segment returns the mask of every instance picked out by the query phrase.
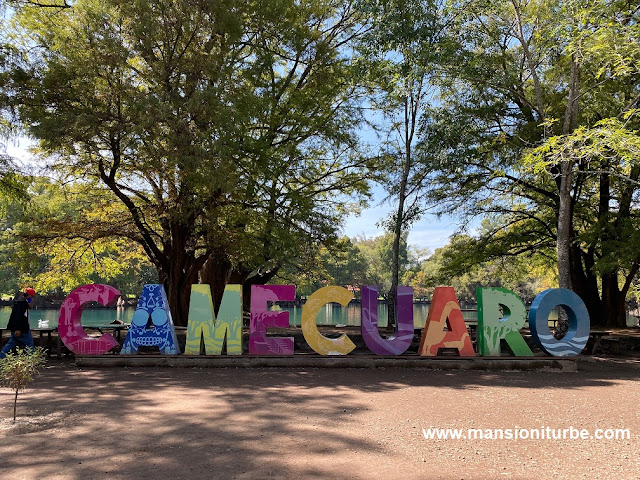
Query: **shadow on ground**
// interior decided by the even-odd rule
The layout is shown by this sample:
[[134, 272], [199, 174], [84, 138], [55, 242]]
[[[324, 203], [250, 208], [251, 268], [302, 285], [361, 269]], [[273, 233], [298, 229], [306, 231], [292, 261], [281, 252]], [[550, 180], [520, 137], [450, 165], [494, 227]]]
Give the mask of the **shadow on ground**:
[[[149, 478], [159, 476], [170, 478], [216, 478], [241, 478], [261, 472], [261, 478], [344, 478], [337, 455], [343, 451], [367, 452], [386, 457], [396, 453], [367, 438], [355, 416], [371, 408], [358, 393], [385, 393], [415, 387], [439, 387], [438, 392], [474, 390], [490, 387], [533, 389], [582, 389], [586, 387], [604, 387], [639, 378], [640, 364], [637, 359], [593, 360], [580, 362], [579, 373], [444, 371], [397, 369], [196, 369], [138, 368], [78, 370], [69, 360], [51, 360], [42, 374], [19, 400], [19, 414], [57, 418], [64, 415], [65, 423], [33, 430], [0, 431], [0, 453], [4, 474], [15, 473], [21, 478]], [[0, 391], [1, 416], [8, 417], [12, 395], [5, 389]], [[393, 416], [394, 406], [389, 404], [388, 413]], [[290, 461], [291, 454], [297, 457], [295, 463]]]

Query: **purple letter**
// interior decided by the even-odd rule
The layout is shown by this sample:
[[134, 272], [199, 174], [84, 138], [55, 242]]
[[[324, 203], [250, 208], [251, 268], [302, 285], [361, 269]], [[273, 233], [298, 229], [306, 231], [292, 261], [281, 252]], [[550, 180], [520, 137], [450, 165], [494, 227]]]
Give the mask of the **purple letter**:
[[376, 355], [400, 355], [408, 349], [413, 339], [414, 330], [413, 321], [413, 287], [398, 286], [396, 292], [396, 302], [397, 322], [394, 335], [385, 340], [379, 335], [377, 318], [378, 310], [378, 296], [376, 287], [362, 286], [361, 291], [362, 298], [361, 309], [361, 326], [363, 338], [368, 348]]

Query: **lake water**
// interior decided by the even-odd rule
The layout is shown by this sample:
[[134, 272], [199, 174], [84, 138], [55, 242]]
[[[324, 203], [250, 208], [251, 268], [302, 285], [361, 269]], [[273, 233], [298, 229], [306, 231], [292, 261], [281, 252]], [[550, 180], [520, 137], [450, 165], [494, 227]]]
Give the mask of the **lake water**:
[[[82, 324], [89, 326], [96, 326], [109, 324], [115, 320], [119, 320], [125, 323], [130, 323], [136, 308], [105, 308], [103, 309], [85, 309], [82, 315]], [[59, 314], [59, 309], [32, 309], [30, 313], [30, 326], [33, 328], [53, 328], [57, 327]], [[11, 307], [2, 307], [0, 310], [0, 328], [6, 328], [11, 312]]]
[[[318, 314], [317, 325], [360, 326], [360, 304], [350, 304], [346, 307], [336, 304], [326, 304]], [[106, 325], [116, 320], [129, 324], [136, 309], [131, 307], [129, 308], [117, 308], [85, 309], [82, 315], [82, 324], [88, 326]], [[59, 309], [34, 309], [31, 311], [30, 322], [32, 328], [53, 328], [57, 326]], [[429, 308], [429, 304], [418, 303], [414, 305], [414, 327], [419, 329], [424, 327]], [[302, 307], [281, 308], [290, 312], [290, 324], [300, 326]], [[387, 324], [387, 305], [380, 303], [378, 309], [378, 325], [384, 328]], [[11, 311], [11, 307], [2, 307], [0, 311], [0, 328], [6, 327]], [[463, 310], [463, 315], [466, 321], [477, 322], [477, 312], [473, 310]], [[629, 315], [627, 325], [636, 325], [636, 319]], [[550, 320], [558, 317], [553, 311]]]
[[[317, 317], [317, 325], [331, 325], [360, 326], [360, 304], [350, 304], [346, 307], [336, 304], [328, 304], [322, 308]], [[115, 320], [119, 320], [128, 325], [131, 321], [135, 308], [116, 308], [84, 309], [82, 316], [82, 324], [88, 326], [96, 326], [109, 324]], [[57, 326], [59, 313], [59, 309], [32, 309], [30, 316], [30, 325], [34, 328], [53, 328]], [[422, 328], [426, 320], [429, 308], [428, 304], [414, 304], [414, 328]], [[299, 326], [301, 322], [302, 307], [282, 308], [282, 310], [290, 312], [290, 324]], [[387, 325], [387, 304], [379, 304], [378, 313], [378, 320], [379, 326], [383, 327]], [[0, 311], [0, 328], [6, 328], [11, 311], [11, 307], [2, 307]], [[477, 319], [476, 311], [463, 311], [464, 318], [473, 321]]]

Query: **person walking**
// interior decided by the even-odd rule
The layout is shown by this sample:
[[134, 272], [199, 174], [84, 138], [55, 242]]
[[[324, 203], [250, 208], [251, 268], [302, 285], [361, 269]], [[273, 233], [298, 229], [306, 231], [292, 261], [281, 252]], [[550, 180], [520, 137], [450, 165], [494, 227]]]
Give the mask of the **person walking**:
[[4, 358], [14, 347], [20, 344], [26, 348], [34, 349], [34, 344], [29, 323], [29, 311], [31, 307], [31, 303], [37, 292], [32, 288], [26, 288], [22, 294], [22, 298], [18, 295], [15, 300], [7, 327], [11, 331], [10, 339], [0, 352], [0, 359]]

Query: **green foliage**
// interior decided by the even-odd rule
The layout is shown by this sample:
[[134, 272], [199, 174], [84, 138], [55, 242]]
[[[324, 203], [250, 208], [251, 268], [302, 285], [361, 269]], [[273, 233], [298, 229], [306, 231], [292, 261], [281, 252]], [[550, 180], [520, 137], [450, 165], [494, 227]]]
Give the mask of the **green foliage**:
[[366, 194], [367, 159], [359, 153], [353, 132], [360, 121], [358, 88], [353, 81], [349, 47], [361, 27], [351, 5], [327, 0], [268, 2], [226, 0], [222, 2], [81, 0], [53, 15], [42, 9], [26, 6], [16, 11], [14, 35], [18, 54], [3, 85], [4, 99], [15, 109], [27, 132], [38, 140], [42, 155], [63, 180], [78, 179], [96, 187], [102, 201], [105, 188], [115, 203], [99, 218], [83, 218], [74, 238], [95, 242], [103, 238], [125, 237], [139, 243], [165, 285], [177, 322], [186, 322], [186, 313], [178, 298], [186, 286], [203, 278], [222, 293], [222, 280], [266, 282], [291, 259], [299, 258], [307, 244], [334, 240], [343, 214], [354, 198]]
[[0, 359], [0, 383], [15, 392], [14, 401], [13, 421], [15, 422], [16, 418], [17, 401], [19, 392], [24, 391], [33, 380], [35, 376], [44, 365], [46, 361], [46, 351], [38, 346], [34, 350], [28, 349], [20, 349], [15, 353], [8, 353], [5, 358]]
[[[296, 293], [301, 296], [308, 296], [316, 290], [327, 285], [337, 285], [351, 288], [357, 293], [361, 285], [368, 285], [377, 286], [380, 295], [386, 298], [391, 284], [391, 262], [393, 242], [393, 234], [388, 233], [377, 237], [358, 237], [351, 239], [344, 237], [333, 243], [305, 256], [306, 262], [298, 263], [296, 268], [289, 267], [280, 272], [274, 281], [292, 283], [296, 285]], [[405, 232], [400, 245], [400, 257], [401, 275], [404, 274], [409, 264], [409, 256]]]
[[328, 285], [336, 285], [346, 287], [358, 287], [366, 282], [368, 268], [367, 261], [356, 244], [346, 236], [335, 242], [322, 246], [318, 249], [309, 252], [297, 262], [292, 262], [278, 274], [274, 281], [278, 283], [290, 283], [296, 285], [296, 295], [301, 296], [308, 296], [321, 287]]
[[464, 222], [485, 217], [493, 224], [467, 244], [472, 254], [461, 260], [469, 263], [514, 256], [553, 257], [562, 252], [563, 275], [586, 302], [593, 317], [613, 324], [624, 319], [624, 299], [640, 266], [637, 209], [634, 200], [639, 189], [638, 146], [639, 117], [633, 111], [638, 107], [640, 79], [638, 29], [640, 12], [625, 1], [589, 1], [549, 2], [545, 0], [527, 2], [462, 0], [450, 2], [443, 7], [443, 34], [436, 47], [449, 53], [434, 64], [442, 102], [425, 116], [421, 129], [419, 148], [429, 153], [433, 172], [427, 200], [439, 214], [458, 214]]
[[430, 298], [433, 294], [433, 289], [438, 286], [451, 286], [455, 289], [458, 299], [469, 304], [475, 304], [477, 287], [503, 287], [512, 290], [527, 302], [531, 302], [535, 296], [543, 290], [558, 287], [552, 261], [542, 256], [526, 256], [488, 255], [481, 235], [480, 239], [462, 235], [452, 236], [449, 244], [436, 250], [433, 255], [414, 265], [404, 276], [404, 283], [413, 287], [416, 297]]
[[[354, 243], [366, 263], [367, 268], [363, 284], [377, 286], [380, 295], [387, 298], [392, 282], [392, 269], [393, 243], [394, 233], [387, 233], [373, 238], [362, 237], [356, 238]], [[408, 264], [408, 251], [407, 240], [408, 232], [404, 232], [400, 240], [399, 257], [399, 279], [403, 276]]]
[[579, 126], [570, 134], [550, 137], [541, 145], [526, 152], [523, 158], [525, 165], [530, 165], [536, 174], [547, 173], [554, 166], [563, 162], [577, 162], [583, 167], [578, 173], [582, 175], [591, 175], [605, 172], [623, 179], [629, 182], [635, 182], [630, 176], [632, 169], [640, 164], [640, 133], [636, 130], [631, 130], [626, 126], [633, 121], [633, 117], [638, 114], [638, 110], [634, 109], [625, 112], [625, 122], [614, 118], [597, 121], [593, 127]]
[[33, 285], [41, 294], [60, 299], [77, 286], [88, 283], [107, 283], [119, 289], [123, 295], [138, 295], [145, 283], [157, 283], [157, 276], [139, 244], [126, 237], [111, 237], [103, 219], [117, 215], [119, 205], [96, 186], [76, 183], [58, 184], [44, 178], [34, 178], [28, 189], [31, 200], [26, 204], [16, 201], [8, 202], [7, 215], [1, 219], [0, 246], [0, 291], [6, 293], [15, 291], [25, 284]]

